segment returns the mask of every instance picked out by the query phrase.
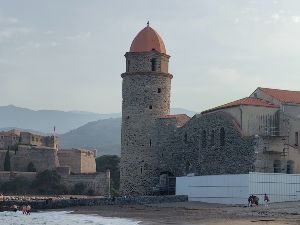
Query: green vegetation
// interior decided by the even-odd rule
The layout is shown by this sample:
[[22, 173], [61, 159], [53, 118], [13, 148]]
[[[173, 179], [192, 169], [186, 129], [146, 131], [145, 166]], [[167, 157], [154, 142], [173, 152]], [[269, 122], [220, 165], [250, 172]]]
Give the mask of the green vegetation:
[[4, 166], [4, 171], [10, 171], [11, 170], [10, 159], [10, 153], [9, 149], [8, 149], [5, 155]]
[[31, 162], [30, 162], [27, 167], [27, 172], [36, 172], [36, 169], [33, 163]]
[[61, 183], [61, 176], [54, 170], [45, 170], [45, 171], [38, 173], [35, 179], [32, 183], [32, 187], [33, 189], [37, 189], [37, 192], [41, 194], [67, 194], [68, 192], [67, 187], [62, 184]]
[[72, 192], [72, 194], [80, 195], [84, 194], [85, 186], [83, 183], [78, 183], [74, 185]]
[[119, 168], [120, 161], [120, 157], [116, 155], [104, 155], [97, 158], [96, 159], [96, 168], [97, 172], [104, 172], [108, 169], [110, 170], [111, 176], [111, 194], [114, 196], [118, 195], [119, 188], [120, 182], [120, 166]]
[[18, 177], [12, 180], [10, 180], [6, 182], [2, 183], [1, 187], [1, 191], [5, 193], [12, 194], [26, 194], [30, 190], [30, 186], [31, 184], [27, 179]]

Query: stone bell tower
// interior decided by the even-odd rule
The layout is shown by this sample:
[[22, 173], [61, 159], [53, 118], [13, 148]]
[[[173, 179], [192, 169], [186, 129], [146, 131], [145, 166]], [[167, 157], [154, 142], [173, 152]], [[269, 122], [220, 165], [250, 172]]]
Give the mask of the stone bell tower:
[[123, 79], [122, 86], [122, 121], [121, 144], [121, 160], [120, 171], [121, 193], [124, 195], [148, 195], [152, 194], [154, 186], [158, 183], [159, 175], [159, 169], [155, 135], [155, 120], [159, 117], [170, 114], [170, 95], [172, 75], [168, 73], [168, 64], [170, 56], [166, 54], [166, 50], [162, 39], [156, 31], [150, 27], [148, 22], [146, 27], [137, 34], [130, 47], [130, 51], [125, 54], [126, 60], [126, 72], [121, 75]]

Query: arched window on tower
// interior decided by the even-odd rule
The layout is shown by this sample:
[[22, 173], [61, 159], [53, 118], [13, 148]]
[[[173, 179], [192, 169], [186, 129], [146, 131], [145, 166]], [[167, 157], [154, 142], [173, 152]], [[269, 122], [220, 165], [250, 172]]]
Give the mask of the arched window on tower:
[[156, 71], [156, 66], [157, 62], [155, 58], [152, 58], [151, 61], [151, 71]]
[[220, 146], [225, 146], [225, 129], [222, 127], [220, 130]]

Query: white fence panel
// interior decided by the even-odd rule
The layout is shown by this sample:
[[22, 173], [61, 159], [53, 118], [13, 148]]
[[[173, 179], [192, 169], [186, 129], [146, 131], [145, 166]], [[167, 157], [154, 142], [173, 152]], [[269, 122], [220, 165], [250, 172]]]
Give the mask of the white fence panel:
[[185, 177], [176, 177], [176, 195], [188, 195], [190, 201], [199, 201], [212, 203], [233, 204], [247, 204], [248, 197], [252, 194], [258, 196], [260, 200], [260, 204], [263, 204], [264, 196], [265, 192], [270, 197], [271, 202], [300, 201], [300, 174], [290, 174], [268, 173], [250, 173], [248, 174], [220, 175]]
[[248, 174], [243, 174], [239, 175], [219, 175], [205, 176], [183, 177], [176, 177], [176, 194], [179, 195], [183, 194], [189, 196], [189, 201], [199, 201], [212, 203], [233, 204], [245, 204], [247, 201], [249, 191], [248, 182], [249, 181]]

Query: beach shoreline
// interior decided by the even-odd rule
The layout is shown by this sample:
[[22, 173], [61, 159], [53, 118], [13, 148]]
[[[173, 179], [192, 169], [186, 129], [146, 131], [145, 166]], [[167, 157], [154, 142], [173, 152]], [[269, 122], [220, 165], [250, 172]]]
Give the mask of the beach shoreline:
[[94, 206], [73, 207], [63, 210], [69, 210], [76, 214], [97, 215], [105, 217], [114, 217], [130, 219], [141, 221], [141, 225], [162, 225], [166, 224], [179, 225], [210, 225], [214, 224], [219, 225], [223, 224], [240, 225], [248, 225], [252, 224], [259, 225], [277, 225], [288, 224], [293, 225], [300, 224], [300, 202], [273, 203], [267, 208], [263, 206], [255, 207], [232, 206], [195, 202], [179, 202], [177, 203], [145, 204], [146, 205], [116, 205]]

